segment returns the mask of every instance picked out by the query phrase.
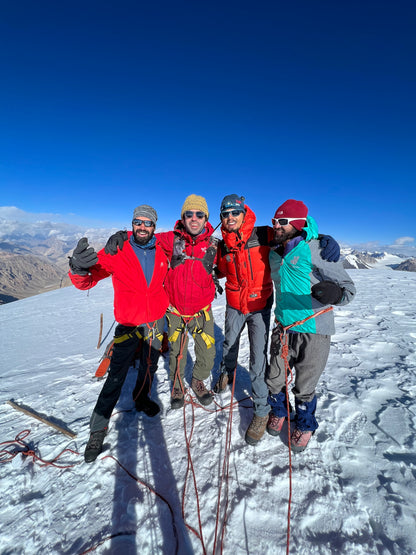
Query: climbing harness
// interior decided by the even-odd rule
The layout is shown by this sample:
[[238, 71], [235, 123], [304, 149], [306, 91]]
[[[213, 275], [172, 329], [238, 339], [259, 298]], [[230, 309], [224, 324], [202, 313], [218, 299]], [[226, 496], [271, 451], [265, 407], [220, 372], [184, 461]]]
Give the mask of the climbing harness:
[[[181, 318], [181, 323], [174, 331], [168, 339], [170, 343], [177, 341], [180, 335], [185, 333], [185, 331], [189, 323], [194, 319], [197, 325], [198, 318], [204, 316], [206, 321], [210, 321], [209, 306], [211, 305], [208, 305], [196, 313], [192, 315], [184, 315], [179, 313], [176, 308], [171, 306], [168, 309], [167, 317], [169, 321], [169, 312]], [[215, 345], [215, 338], [205, 332], [202, 327], [196, 325], [192, 333], [194, 340], [196, 335], [200, 335], [206, 345], [207, 349], [208, 349]]]
[[123, 334], [124, 335], [114, 337], [114, 343], [121, 343], [134, 337], [135, 336], [139, 338], [145, 340], [143, 341], [151, 340], [155, 337], [159, 339], [162, 343], [163, 339], [163, 335], [155, 326], [155, 322], [152, 327], [148, 325], [150, 324], [146, 324], [149, 329], [148, 335], [144, 336], [140, 333], [138, 325], [133, 331]]

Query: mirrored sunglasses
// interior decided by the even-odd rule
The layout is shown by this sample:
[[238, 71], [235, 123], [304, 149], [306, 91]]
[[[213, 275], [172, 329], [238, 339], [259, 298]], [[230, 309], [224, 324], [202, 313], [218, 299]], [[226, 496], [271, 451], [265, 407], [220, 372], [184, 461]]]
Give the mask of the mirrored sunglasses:
[[226, 219], [231, 216], [236, 217], [238, 217], [244, 211], [240, 210], [226, 210], [228, 211], [223, 211], [220, 213], [221, 217], [221, 218]]
[[132, 223], [136, 226], [139, 226], [143, 224], [146, 226], [144, 227], [152, 227], [155, 225], [151, 220], [133, 219]]
[[277, 223], [281, 226], [283, 226], [288, 225], [291, 221], [298, 220], [305, 220], [305, 218], [303, 216], [302, 218], [298, 217], [295, 217], [291, 218], [272, 218], [271, 220], [273, 225], [275, 225]]
[[204, 212], [200, 211], [185, 211], [183, 215], [184, 215], [184, 217], [188, 219], [192, 218], [194, 214], [199, 219], [203, 219], [205, 216]]

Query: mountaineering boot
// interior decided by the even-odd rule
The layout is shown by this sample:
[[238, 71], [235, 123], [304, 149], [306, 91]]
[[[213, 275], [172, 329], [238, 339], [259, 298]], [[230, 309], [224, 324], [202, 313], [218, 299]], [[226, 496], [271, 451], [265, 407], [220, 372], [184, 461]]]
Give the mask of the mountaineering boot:
[[197, 398], [199, 402], [203, 405], [208, 405], [213, 402], [213, 397], [211, 393], [207, 390], [203, 381], [192, 378], [191, 387]]
[[232, 372], [228, 372], [226, 371], [221, 373], [216, 384], [215, 385], [213, 389], [215, 393], [219, 393], [225, 390], [228, 384], [232, 385], [234, 376]]
[[107, 433], [107, 428], [97, 431], [91, 433], [84, 454], [84, 458], [85, 462], [89, 463], [95, 461], [98, 456], [102, 451], [103, 442], [105, 437]]
[[293, 452], [301, 452], [305, 450], [314, 432], [310, 431], [302, 431], [297, 428], [291, 433], [290, 444], [291, 448]]
[[245, 437], [245, 441], [250, 445], [256, 445], [260, 440], [263, 436], [266, 429], [267, 423], [268, 423], [269, 415], [261, 417], [254, 414], [253, 418], [246, 433]]
[[158, 404], [150, 399], [147, 395], [142, 395], [135, 400], [135, 407], [138, 412], [144, 412], [147, 416], [152, 417], [156, 416], [160, 412], [160, 408]]
[[228, 373], [224, 372], [220, 374], [220, 375], [217, 382], [216, 383], [213, 388], [214, 393], [219, 393], [225, 390], [227, 385], [229, 381], [228, 378]]
[[305, 450], [312, 436], [319, 425], [315, 417], [317, 402], [316, 396], [314, 396], [311, 401], [302, 401], [296, 398], [295, 401], [295, 409], [296, 413], [295, 420], [295, 428], [290, 439], [290, 445], [293, 452], [301, 452]]
[[278, 436], [280, 433], [282, 428], [285, 421], [285, 417], [276, 416], [273, 412], [270, 412], [267, 424], [267, 428], [266, 428], [268, 433], [273, 436]]
[[184, 405], [184, 395], [181, 387], [176, 386], [172, 389], [171, 396], [171, 408], [174, 409], [178, 409], [183, 407]]
[[295, 420], [295, 428], [290, 437], [290, 446], [293, 452], [301, 452], [305, 450], [312, 436], [318, 427], [318, 423], [315, 416], [317, 401], [316, 396], [310, 401], [302, 401], [296, 398], [295, 401], [295, 409], [296, 413]]

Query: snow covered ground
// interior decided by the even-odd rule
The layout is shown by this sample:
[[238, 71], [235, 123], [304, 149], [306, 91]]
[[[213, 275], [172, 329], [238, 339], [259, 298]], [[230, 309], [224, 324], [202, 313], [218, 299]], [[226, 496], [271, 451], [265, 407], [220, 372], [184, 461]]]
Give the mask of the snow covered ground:
[[[266, 435], [256, 448], [245, 445], [244, 434], [252, 415], [249, 399], [235, 405], [232, 415], [230, 454], [226, 459], [229, 412], [230, 390], [216, 397], [218, 407], [186, 406], [186, 411], [170, 411], [167, 361], [161, 358], [153, 396], [164, 409], [154, 420], [135, 412], [131, 394], [136, 372], [132, 368], [112, 418], [104, 453], [92, 464], [84, 464], [82, 455], [88, 436], [88, 420], [103, 382], [93, 378], [101, 354], [112, 333], [112, 284], [107, 280], [88, 293], [70, 287], [0, 306], [0, 387], [0, 442], [12, 441], [24, 430], [31, 432], [22, 440], [43, 460], [50, 461], [68, 447], [80, 454], [67, 451], [57, 460], [56, 465], [75, 465], [64, 469], [42, 465], [31, 456], [7, 455], [25, 449], [21, 445], [3, 443], [1, 459], [0, 552], [4, 554], [80, 554], [95, 549], [95, 553], [134, 554], [210, 554], [223, 548], [224, 555], [286, 553], [289, 488], [289, 459], [286, 427], [279, 438]], [[292, 484], [290, 552], [301, 554], [416, 554], [416, 403], [416, 274], [379, 269], [349, 271], [357, 286], [357, 297], [350, 305], [336, 309], [337, 334], [333, 337], [330, 358], [318, 388], [318, 419], [321, 424], [305, 453], [292, 455]], [[244, 335], [240, 351], [235, 400], [245, 399], [251, 390], [247, 372], [249, 358], [248, 341]], [[6, 401], [12, 399], [31, 408], [78, 434], [74, 440], [12, 408]], [[213, 374], [219, 369], [225, 302], [224, 295], [214, 302], [218, 352]], [[100, 313], [104, 313], [104, 345], [97, 351]], [[222, 479], [224, 460], [228, 462], [228, 478]], [[188, 355], [188, 378], [193, 363]], [[191, 460], [196, 479], [188, 469]], [[183, 492], [185, 519], [181, 516]]]

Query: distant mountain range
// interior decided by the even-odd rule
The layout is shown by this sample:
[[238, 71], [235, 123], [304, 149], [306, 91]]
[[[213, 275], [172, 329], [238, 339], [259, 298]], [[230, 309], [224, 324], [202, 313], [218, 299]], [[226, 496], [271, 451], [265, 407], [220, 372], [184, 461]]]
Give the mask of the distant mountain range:
[[[80, 236], [60, 238], [56, 236], [45, 237], [19, 234], [14, 236], [3, 237], [0, 241], [0, 304], [6, 303], [42, 293], [51, 290], [70, 285], [71, 283], [68, 276], [68, 257], [72, 252]], [[96, 249], [100, 249], [105, 243], [105, 239], [100, 239], [93, 244]]]
[[406, 258], [402, 255], [398, 254], [393, 254], [385, 252], [375, 252], [359, 251], [345, 248], [341, 250], [344, 267], [347, 269], [359, 269], [382, 268], [390, 267], [394, 270], [405, 271], [416, 271], [416, 258]]
[[[79, 239], [83, 234], [79, 232], [71, 234], [66, 229], [66, 233], [39, 233], [35, 234], [15, 233], [4, 235], [0, 241], [0, 305], [51, 290], [70, 285], [70, 281], [67, 275], [68, 269], [68, 259]], [[383, 252], [363, 252], [347, 248], [341, 250], [344, 267], [348, 269], [390, 268], [396, 270], [416, 272], [416, 258], [406, 258], [402, 255]], [[85, 235], [89, 237], [92, 245], [98, 250], [103, 247], [108, 237], [115, 230], [89, 230]]]

